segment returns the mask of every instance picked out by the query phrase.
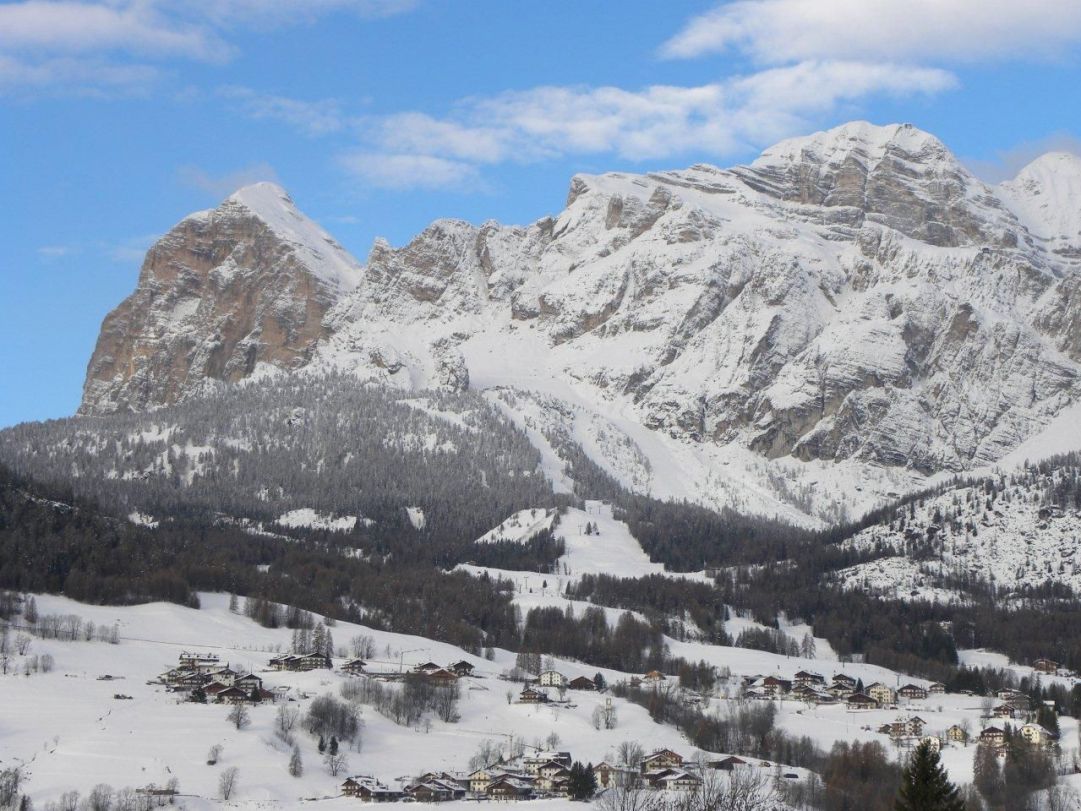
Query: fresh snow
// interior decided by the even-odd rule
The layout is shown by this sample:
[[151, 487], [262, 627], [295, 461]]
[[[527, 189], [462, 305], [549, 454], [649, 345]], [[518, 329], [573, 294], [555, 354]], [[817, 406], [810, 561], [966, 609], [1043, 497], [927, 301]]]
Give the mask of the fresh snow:
[[349, 532], [355, 528], [358, 522], [358, 516], [337, 516], [318, 513], [310, 508], [301, 508], [286, 512], [277, 519], [277, 523], [283, 526], [291, 528], [307, 528], [340, 532]]
[[[46, 674], [0, 676], [5, 702], [0, 739], [0, 763], [25, 765], [26, 788], [37, 808], [72, 789], [85, 793], [97, 783], [136, 787], [178, 778], [185, 806], [196, 811], [222, 807], [216, 797], [218, 776], [224, 768], [239, 768], [239, 787], [230, 808], [296, 808], [303, 798], [317, 798], [328, 808], [353, 808], [357, 801], [335, 797], [345, 775], [330, 777], [322, 766], [312, 738], [301, 731], [297, 735], [306, 768], [302, 779], [293, 779], [285, 772], [289, 752], [272, 737], [274, 706], [251, 708], [252, 726], [239, 732], [225, 722], [225, 706], [178, 704], [174, 695], [149, 682], [175, 662], [180, 651], [210, 651], [239, 671], [253, 670], [272, 688], [282, 689], [301, 711], [312, 697], [336, 691], [346, 678], [336, 671], [268, 672], [265, 665], [273, 654], [288, 648], [291, 630], [263, 628], [240, 614], [229, 612], [227, 595], [203, 593], [199, 610], [161, 603], [124, 607], [84, 605], [50, 594], [36, 596], [40, 614], [76, 614], [100, 627], [116, 627], [120, 644], [33, 639], [30, 655], [52, 654], [56, 669]], [[637, 740], [647, 748], [669, 747], [690, 758], [697, 753], [674, 727], [653, 723], [644, 709], [615, 698], [618, 728], [598, 731], [591, 724], [592, 711], [606, 697], [589, 693], [571, 693], [568, 706], [533, 706], [507, 703], [506, 691], [521, 689], [497, 677], [515, 663], [515, 653], [497, 649], [491, 662], [445, 643], [338, 622], [331, 629], [339, 647], [358, 633], [371, 636], [377, 649], [368, 669], [393, 671], [429, 660], [444, 664], [464, 659], [475, 666], [477, 677], [464, 680], [460, 723], [448, 725], [436, 720], [418, 730], [399, 727], [370, 708], [362, 706], [363, 748], [349, 753], [349, 774], [369, 774], [392, 786], [425, 770], [464, 771], [479, 742], [517, 736], [530, 743], [556, 732], [562, 748], [584, 762], [611, 759], [620, 741]], [[840, 671], [869, 683], [879, 680], [893, 687], [912, 681], [927, 684], [875, 666], [796, 657], [668, 639], [672, 653], [695, 661], [703, 659], [732, 673], [710, 704], [709, 711], [730, 709], [742, 676], [773, 674], [789, 678], [799, 669], [811, 669], [828, 677]], [[907, 709], [849, 712], [842, 706], [813, 708], [788, 700], [778, 702], [778, 724], [794, 734], [807, 735], [824, 749], [838, 740], [888, 741], [874, 730]], [[967, 719], [975, 732], [981, 728], [979, 698], [945, 694], [912, 705], [934, 734]], [[942, 758], [954, 780], [970, 781], [974, 748], [948, 746]], [[568, 677], [602, 675], [611, 683], [628, 675], [555, 658], [553, 666]], [[1076, 751], [1076, 721], [1062, 717], [1062, 740], [1067, 759]], [[558, 800], [519, 806], [523, 810], [569, 811], [573, 806]], [[206, 750], [215, 743], [225, 746], [219, 766], [206, 766]], [[1002, 662], [979, 652], [962, 652], [962, 661]], [[114, 694], [130, 695], [132, 700], [116, 700]]]
[[406, 508], [407, 516], [414, 529], [421, 530], [425, 528], [427, 523], [426, 516], [422, 508], [414, 506]]
[[364, 271], [355, 259], [323, 229], [299, 211], [286, 191], [278, 185], [266, 181], [242, 187], [225, 201], [244, 207], [276, 234], [291, 244], [310, 272], [325, 283], [342, 292], [353, 289], [359, 282]]
[[508, 541], [521, 542], [526, 542], [545, 530], [551, 529], [553, 523], [557, 517], [557, 511], [550, 509], [531, 509], [519, 511], [477, 539], [477, 543], [488, 543]]
[[150, 528], [157, 528], [160, 522], [150, 515], [139, 511], [133, 511], [126, 516], [130, 522], [136, 525], [143, 526]]

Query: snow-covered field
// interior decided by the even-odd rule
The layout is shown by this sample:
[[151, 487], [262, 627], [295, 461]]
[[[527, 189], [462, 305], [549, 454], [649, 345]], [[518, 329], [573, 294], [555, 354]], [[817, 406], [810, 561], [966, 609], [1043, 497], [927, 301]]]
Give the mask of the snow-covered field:
[[[607, 574], [618, 577], [633, 578], [666, 573], [664, 565], [651, 561], [625, 523], [614, 518], [612, 506], [604, 502], [587, 500], [583, 509], [569, 508], [560, 516], [553, 510], [536, 509], [520, 511], [477, 539], [478, 543], [501, 541], [525, 542], [547, 528], [566, 542], [566, 552], [558, 561], [559, 577], [540, 576], [547, 580], [562, 583], [576, 579], [585, 574]], [[670, 577], [706, 580], [704, 573], [668, 573]]]
[[[0, 767], [24, 766], [28, 793], [39, 806], [70, 790], [85, 793], [96, 784], [137, 787], [178, 779], [184, 803], [191, 809], [218, 807], [218, 779], [223, 769], [239, 768], [239, 788], [230, 805], [249, 808], [290, 808], [316, 798], [329, 807], [352, 807], [358, 801], [336, 796], [345, 774], [366, 774], [396, 787], [426, 771], [464, 772], [481, 742], [507, 743], [512, 737], [539, 746], [554, 733], [561, 748], [586, 763], [612, 759], [621, 741], [638, 741], [648, 750], [668, 746], [690, 759], [698, 754], [674, 727], [652, 723], [645, 709], [613, 697], [618, 719], [616, 729], [595, 729], [592, 716], [609, 696], [571, 691], [567, 704], [531, 705], [513, 701], [521, 687], [500, 677], [515, 665], [515, 653], [497, 649], [490, 661], [444, 643], [339, 622], [330, 629], [341, 654], [355, 635], [371, 636], [376, 654], [368, 658], [370, 671], [396, 672], [430, 660], [443, 666], [464, 659], [476, 667], [475, 676], [462, 679], [461, 720], [452, 724], [430, 717], [416, 727], [402, 727], [364, 705], [362, 746], [348, 752], [348, 769], [336, 778], [327, 772], [312, 737], [302, 732], [297, 737], [306, 769], [299, 779], [287, 773], [290, 750], [273, 736], [274, 705], [252, 707], [250, 728], [239, 730], [227, 723], [225, 706], [182, 703], [153, 679], [175, 664], [181, 651], [211, 652], [240, 672], [253, 671], [302, 711], [314, 696], [339, 693], [340, 684], [351, 678], [335, 669], [302, 673], [269, 671], [272, 654], [289, 649], [292, 630], [264, 628], [230, 608], [227, 595], [203, 593], [199, 610], [161, 603], [129, 607], [89, 606], [48, 594], [36, 597], [39, 615], [76, 614], [100, 628], [116, 628], [118, 644], [33, 639], [27, 656], [51, 655], [56, 663], [50, 673], [21, 674], [25, 657], [13, 656], [9, 673], [1, 676]], [[525, 540], [540, 530], [552, 527], [568, 544], [556, 575], [465, 567], [468, 571], [505, 577], [516, 584], [515, 602], [524, 610], [545, 604], [582, 610], [590, 604], [566, 599], [564, 586], [587, 572], [632, 576], [660, 573], [605, 503], [591, 502], [561, 515], [539, 509], [514, 515], [480, 539]], [[842, 706], [811, 706], [792, 700], [777, 701], [779, 727], [794, 735], [807, 736], [825, 750], [838, 740], [890, 740], [877, 727], [911, 711], [925, 719], [927, 734], [940, 734], [953, 724], [965, 724], [978, 735], [984, 701], [967, 695], [933, 695], [930, 699], [888, 709], [853, 712]], [[869, 685], [877, 680], [891, 687], [924, 682], [873, 665], [841, 663], [824, 639], [815, 639], [816, 658], [791, 657], [694, 641], [665, 639], [672, 655], [715, 665], [723, 676], [707, 704], [707, 712], [723, 713], [736, 706], [744, 677], [772, 675], [790, 679], [803, 668], [830, 678], [840, 671]], [[942, 753], [953, 780], [971, 781], [974, 748], [950, 744]], [[633, 675], [556, 658], [551, 664], [569, 678], [602, 674], [610, 684]], [[1020, 675], [1032, 675], [996, 654], [967, 650], [961, 657], [967, 663], [1012, 667]], [[1070, 754], [1077, 746], [1076, 721], [1061, 718], [1063, 748]], [[782, 621], [782, 629], [798, 642], [813, 628]], [[734, 636], [756, 623], [734, 615], [726, 629]], [[218, 743], [224, 752], [217, 766], [206, 765], [207, 750]], [[548, 809], [562, 808], [566, 801], [553, 800], [530, 803]], [[606, 614], [613, 624], [622, 611], [608, 608]]]
[[[33, 639], [29, 655], [51, 654], [56, 662], [52, 672], [25, 676], [16, 671], [0, 677], [5, 710], [0, 717], [0, 766], [24, 765], [29, 795], [38, 806], [72, 789], [84, 793], [102, 781], [115, 787], [161, 785], [176, 777], [189, 809], [215, 808], [219, 773], [229, 767], [239, 768], [239, 788], [231, 804], [240, 808], [291, 808], [308, 799], [326, 799], [329, 807], [351, 807], [357, 801], [336, 797], [342, 778], [328, 775], [309, 735], [297, 735], [305, 765], [304, 776], [293, 779], [285, 770], [290, 753], [272, 735], [275, 707], [267, 705], [251, 708], [252, 726], [239, 731], [227, 723], [224, 706], [184, 704], [150, 680], [175, 663], [181, 650], [214, 652], [238, 670], [252, 670], [264, 678], [266, 687], [283, 688], [302, 710], [310, 697], [334, 692], [348, 676], [325, 670], [300, 673], [266, 671], [271, 652], [288, 648], [291, 630], [266, 629], [229, 609], [226, 595], [202, 594], [200, 610], [159, 603], [130, 607], [88, 606], [46, 594], [36, 598], [40, 614], [77, 614], [99, 626], [117, 626], [120, 644]], [[348, 774], [370, 774], [393, 786], [428, 770], [463, 771], [481, 741], [506, 742], [511, 735], [537, 744], [554, 732], [560, 747], [585, 762], [611, 759], [619, 742], [637, 739], [647, 750], [667, 746], [690, 758], [697, 753], [674, 728], [652, 723], [644, 709], [615, 698], [619, 726], [611, 730], [595, 730], [591, 720], [593, 709], [607, 698], [593, 693], [571, 693], [568, 706], [509, 704], [506, 692], [519, 689], [498, 675], [514, 664], [514, 653], [498, 650], [491, 662], [435, 641], [338, 623], [331, 629], [339, 647], [361, 632], [373, 637], [377, 651], [369, 669], [393, 670], [430, 660], [444, 664], [464, 659], [475, 665], [477, 676], [463, 680], [460, 722], [451, 725], [434, 719], [417, 729], [400, 727], [367, 706], [362, 708], [363, 742], [360, 751], [349, 751]], [[841, 670], [868, 683], [878, 680], [894, 686], [911, 680], [877, 667], [778, 656], [764, 652], [669, 640], [673, 654], [708, 661], [733, 672], [710, 704], [710, 711], [724, 711], [738, 692], [739, 677], [754, 674], [791, 676], [801, 668], [816, 669], [827, 677]], [[792, 701], [778, 702], [780, 726], [828, 748], [835, 740], [888, 740], [873, 729], [899, 715], [897, 709], [850, 713], [843, 707], [811, 707]], [[974, 730], [979, 730], [980, 699], [946, 694], [913, 705], [933, 734], [967, 719]], [[948, 747], [942, 756], [955, 780], [970, 780], [973, 748]], [[599, 668], [557, 660], [554, 665], [568, 677], [594, 675]], [[1072, 749], [1077, 738], [1073, 720], [1063, 718], [1063, 742]], [[206, 765], [207, 750], [216, 743], [224, 747], [218, 766]], [[537, 802], [545, 809], [561, 808], [564, 801]], [[627, 675], [600, 669], [610, 682]], [[114, 699], [114, 694], [131, 695], [131, 700]]]
[[[118, 626], [120, 644], [34, 639], [29, 655], [52, 654], [56, 665], [51, 673], [0, 676], [5, 711], [0, 719], [0, 765], [26, 764], [29, 794], [37, 806], [71, 789], [85, 792], [99, 782], [115, 787], [162, 785], [175, 776], [190, 808], [213, 807], [220, 770], [235, 766], [240, 770], [236, 803], [243, 807], [292, 807], [304, 798], [334, 797], [344, 776], [331, 777], [323, 767], [313, 740], [304, 733], [297, 736], [305, 763], [305, 775], [297, 780], [286, 773], [289, 752], [272, 735], [275, 707], [268, 705], [251, 708], [252, 726], [239, 732], [227, 723], [225, 706], [178, 703], [175, 695], [147, 682], [175, 664], [181, 650], [213, 652], [235, 669], [252, 671], [264, 678], [265, 686], [289, 688], [288, 696], [304, 707], [305, 697], [337, 692], [347, 677], [335, 671], [265, 672], [273, 651], [288, 649], [292, 631], [263, 628], [244, 616], [230, 612], [226, 595], [203, 594], [201, 611], [160, 603], [131, 607], [103, 607], [78, 604], [64, 598], [42, 595], [36, 599], [41, 614], [77, 614], [99, 626]], [[481, 741], [505, 742], [511, 734], [531, 743], [556, 732], [562, 747], [584, 761], [600, 762], [623, 740], [641, 740], [644, 745], [669, 746], [693, 754], [674, 729], [653, 724], [644, 710], [620, 701], [618, 729], [597, 731], [591, 723], [592, 710], [605, 699], [597, 694], [574, 694], [574, 707], [509, 704], [505, 693], [516, 686], [497, 677], [513, 664], [514, 655], [500, 650], [490, 662], [439, 642], [339, 623], [331, 629], [340, 647], [358, 633], [372, 635], [378, 650], [370, 669], [395, 670], [430, 660], [443, 664], [465, 659], [476, 665], [478, 676], [463, 681], [460, 723], [446, 724], [433, 718], [429, 729], [402, 728], [368, 707], [362, 708], [364, 727], [362, 751], [349, 753], [349, 774], [370, 774], [392, 785], [428, 770], [464, 770]], [[594, 675], [599, 669], [571, 663], [558, 664], [566, 676]], [[220, 743], [225, 751], [217, 768], [205, 765], [207, 749]], [[113, 699], [114, 694], [131, 695], [131, 700]], [[610, 679], [621, 674], [603, 670]]]
[[[709, 582], [704, 573], [668, 573], [663, 564], [651, 562], [625, 523], [613, 518], [611, 505], [598, 501], [586, 501], [583, 509], [569, 508], [560, 516], [553, 510], [523, 510], [513, 515], [478, 539], [479, 543], [509, 540], [524, 542], [543, 530], [552, 529], [556, 537], [565, 539], [566, 552], [557, 562], [557, 573], [544, 573], [510, 570], [466, 564], [457, 567], [477, 577], [483, 574], [512, 582], [515, 589], [514, 601], [524, 612], [539, 607], [572, 607], [578, 613], [593, 604], [566, 598], [564, 594], [567, 585], [588, 574], [605, 574], [617, 577], [634, 578], [666, 573], [669, 577]], [[610, 623], [614, 624], [623, 610], [606, 608]]]

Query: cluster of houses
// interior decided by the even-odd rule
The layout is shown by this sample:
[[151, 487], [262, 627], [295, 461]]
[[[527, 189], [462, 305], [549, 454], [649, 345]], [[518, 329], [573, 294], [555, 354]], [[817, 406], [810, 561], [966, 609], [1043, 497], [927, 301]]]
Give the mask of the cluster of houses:
[[521, 800], [552, 796], [565, 797], [569, 795], [570, 770], [573, 761], [569, 752], [537, 752], [536, 754], [477, 770], [469, 774], [453, 774], [446, 772], [428, 772], [401, 788], [394, 789], [369, 776], [356, 776], [348, 778], [341, 786], [342, 794], [371, 802], [393, 802], [411, 799], [420, 802], [439, 802], [468, 798], [498, 800]]
[[332, 667], [331, 660], [325, 655], [310, 653], [306, 654], [292, 653], [286, 653], [272, 658], [268, 664], [271, 669], [277, 671], [304, 672], [319, 669], [328, 669]]
[[[342, 785], [342, 794], [370, 802], [394, 802], [412, 799], [419, 802], [437, 802], [461, 799], [516, 800], [569, 796], [571, 753], [558, 751], [540, 752], [479, 769], [469, 774], [426, 773], [400, 789], [394, 789], [369, 776], [351, 776]], [[702, 785], [702, 770], [732, 771], [754, 765], [749, 761], [733, 756], [702, 763], [689, 763], [679, 754], [669, 749], [660, 749], [643, 758], [637, 767], [602, 762], [592, 767], [599, 789], [635, 785], [657, 790], [678, 791], [694, 791]]]
[[412, 672], [421, 676], [432, 682], [441, 683], [452, 683], [463, 677], [472, 676], [474, 671], [473, 665], [463, 660], [443, 667], [433, 662], [427, 662], [413, 667]]
[[529, 704], [547, 703], [552, 700], [547, 688], [554, 688], [562, 695], [566, 690], [585, 691], [596, 691], [604, 689], [603, 681], [599, 683], [593, 679], [583, 676], [569, 678], [557, 670], [545, 670], [540, 673], [535, 681], [527, 684], [521, 692], [518, 699], [518, 703]]
[[1020, 691], [1005, 687], [994, 695], [1001, 702], [991, 709], [991, 717], [1002, 720], [1019, 720], [1028, 721], [1032, 719], [1032, 703], [1029, 696]]
[[[1021, 738], [1030, 745], [1048, 748], [1056, 747], [1059, 735], [1037, 723], [1026, 723], [1017, 731]], [[979, 743], [993, 748], [997, 754], [1004, 757], [1008, 748], [1007, 740], [1008, 736], [1007, 729], [996, 726], [990, 726], [982, 730], [979, 737]]]
[[252, 673], [242, 673], [231, 668], [228, 663], [222, 664], [218, 656], [210, 653], [198, 653], [185, 651], [180, 654], [177, 666], [160, 675], [158, 682], [166, 686], [167, 690], [183, 695], [187, 700], [208, 701], [223, 704], [259, 703], [276, 700], [277, 694], [265, 689], [261, 678]]
[[829, 681], [820, 674], [801, 669], [791, 679], [758, 675], [745, 677], [743, 681], [743, 693], [745, 697], [770, 700], [780, 698], [788, 698], [814, 704], [832, 704], [845, 703], [849, 709], [876, 709], [895, 706], [900, 698], [909, 701], [926, 699], [933, 694], [945, 693], [945, 685], [937, 682], [925, 687], [915, 684], [907, 684], [895, 690], [879, 681], [865, 687], [857, 680], [843, 673], [834, 675]]
[[[332, 660], [320, 654], [284, 653], [273, 658], [268, 662], [270, 669], [279, 671], [305, 672], [323, 668], [330, 669], [334, 666]], [[422, 676], [436, 682], [453, 682], [460, 678], [473, 675], [474, 667], [471, 663], [463, 660], [444, 667], [433, 662], [426, 662], [412, 667], [410, 673]], [[346, 661], [339, 667], [340, 671], [348, 675], [396, 679], [404, 678], [408, 674], [403, 671], [372, 671], [363, 659], [355, 658]]]

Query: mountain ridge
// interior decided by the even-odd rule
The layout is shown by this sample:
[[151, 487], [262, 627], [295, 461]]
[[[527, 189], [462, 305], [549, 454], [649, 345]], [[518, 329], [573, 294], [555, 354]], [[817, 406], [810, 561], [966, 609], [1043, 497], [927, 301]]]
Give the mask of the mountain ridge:
[[[225, 344], [231, 361], [216, 365], [186, 362], [236, 314], [220, 313], [193, 325], [204, 341], [166, 340], [149, 353], [148, 370], [164, 365], [173, 376], [166, 387], [146, 382], [153, 374], [92, 360], [82, 413], [154, 407], [263, 371], [345, 372], [390, 387], [525, 391], [572, 414], [570, 433], [597, 452], [602, 468], [654, 494], [728, 506], [750, 497], [752, 511], [775, 512], [793, 497], [784, 488], [813, 489], [859, 513], [891, 493], [917, 486], [934, 474], [991, 465], [1039, 431], [1081, 394], [1081, 294], [1078, 289], [1081, 238], [1072, 234], [1073, 162], [1049, 156], [1026, 167], [1014, 181], [992, 187], [972, 175], [938, 139], [911, 126], [856, 123], [779, 143], [749, 165], [726, 170], [702, 164], [678, 171], [574, 176], [563, 212], [523, 227], [438, 219], [400, 249], [378, 239], [362, 268], [314, 223], [298, 242], [280, 226], [270, 228], [267, 274], [294, 286], [278, 305], [293, 321], [273, 311], [256, 324], [242, 308], [246, 330]], [[257, 243], [229, 202], [254, 197], [266, 220], [279, 221], [284, 191], [262, 184], [227, 199], [219, 224], [241, 253]], [[347, 270], [344, 285], [297, 284], [325, 274], [313, 256], [320, 250]], [[130, 354], [111, 314], [103, 331], [114, 354]], [[598, 449], [600, 434], [636, 451], [617, 460]], [[750, 489], [721, 475], [731, 462], [756, 483]], [[294, 336], [288, 353], [277, 351], [263, 329]], [[866, 477], [873, 495], [856, 496], [852, 483]], [[154, 251], [184, 251], [166, 239]], [[636, 474], [624, 466], [642, 458]]]

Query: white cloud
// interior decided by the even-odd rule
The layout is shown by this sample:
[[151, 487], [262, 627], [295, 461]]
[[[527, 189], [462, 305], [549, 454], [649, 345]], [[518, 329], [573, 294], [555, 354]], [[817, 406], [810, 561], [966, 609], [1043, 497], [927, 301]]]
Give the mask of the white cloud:
[[222, 64], [234, 56], [237, 49], [226, 37], [238, 28], [264, 28], [310, 22], [326, 14], [342, 12], [365, 18], [386, 16], [410, 10], [417, 0], [21, 0], [0, 4], [0, 91], [29, 90], [52, 86], [83, 91], [94, 87], [100, 92], [150, 86], [162, 73], [148, 64], [180, 59]]
[[141, 92], [159, 76], [158, 68], [143, 64], [116, 64], [93, 58], [64, 57], [30, 61], [9, 57], [0, 52], [0, 93], [11, 92], [31, 92], [48, 88], [63, 87], [67, 92], [92, 95]]
[[171, 5], [190, 14], [204, 15], [223, 25], [243, 25], [256, 28], [301, 22], [310, 22], [324, 15], [337, 12], [353, 14], [362, 18], [381, 18], [410, 11], [416, 7], [420, 0], [171, 0]]
[[961, 61], [993, 61], [1011, 57], [1046, 57], [1060, 55], [1066, 47], [1081, 41], [1081, 3], [1072, 0], [858, 0], [742, 0], [722, 5], [690, 20], [683, 29], [661, 46], [662, 57], [691, 58], [713, 53], [739, 52], [765, 64], [824, 59], [955, 63]]
[[159, 239], [160, 235], [156, 234], [151, 234], [128, 238], [119, 243], [102, 246], [106, 255], [116, 262], [126, 264], [141, 263], [150, 247]]
[[419, 112], [407, 112], [380, 117], [368, 117], [357, 122], [358, 130], [367, 132], [367, 138], [381, 142], [399, 153], [424, 153], [434, 149], [451, 158], [479, 162], [498, 162], [506, 157], [505, 131], [498, 127], [490, 127], [474, 121], [472, 115], [467, 114], [464, 121], [441, 119]]
[[542, 87], [461, 101], [450, 115], [441, 119], [415, 112], [365, 119], [359, 130], [370, 148], [348, 154], [344, 164], [368, 181], [389, 188], [430, 187], [455, 184], [478, 177], [482, 165], [513, 161], [531, 161], [568, 155], [612, 153], [629, 160], [653, 160], [685, 155], [719, 157], [791, 135], [808, 127], [814, 118], [874, 94], [936, 93], [954, 86], [952, 74], [934, 69], [847, 62], [807, 62], [698, 86], [651, 86], [636, 92], [616, 87]]
[[50, 245], [37, 248], [38, 255], [45, 259], [59, 259], [77, 252], [77, 249], [72, 246], [62, 245]]
[[178, 169], [178, 177], [183, 184], [203, 191], [217, 200], [228, 196], [241, 187], [263, 181], [280, 182], [277, 174], [273, 167], [266, 163], [259, 163], [222, 175], [212, 175], [197, 166], [183, 166]]
[[374, 153], [357, 151], [339, 156], [339, 162], [350, 174], [368, 185], [379, 188], [397, 190], [418, 188], [427, 189], [454, 187], [470, 187], [476, 184], [478, 176], [477, 168], [470, 164], [431, 155]]
[[0, 5], [0, 48], [10, 51], [32, 50], [65, 53], [84, 53], [98, 51], [120, 51], [161, 55], [175, 55], [210, 61], [220, 60], [229, 54], [226, 46], [211, 32], [201, 27], [167, 18], [156, 10], [152, 4], [134, 2], [123, 4], [35, 0]]
[[261, 93], [250, 88], [239, 86], [224, 86], [218, 90], [220, 96], [235, 101], [246, 115], [258, 119], [270, 119], [283, 121], [310, 135], [316, 136], [332, 133], [342, 129], [345, 121], [338, 102], [332, 99], [310, 102], [271, 94]]

